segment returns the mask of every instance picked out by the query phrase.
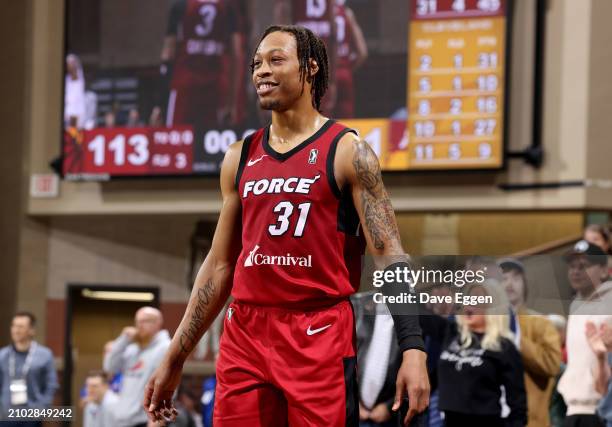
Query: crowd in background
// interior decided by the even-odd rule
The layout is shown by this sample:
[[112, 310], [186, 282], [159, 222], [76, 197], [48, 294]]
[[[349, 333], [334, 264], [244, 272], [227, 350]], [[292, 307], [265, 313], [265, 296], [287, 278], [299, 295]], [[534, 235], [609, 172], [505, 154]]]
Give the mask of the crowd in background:
[[[447, 426], [612, 427], [612, 284], [609, 266], [611, 249], [609, 231], [603, 226], [588, 226], [581, 239], [564, 256], [568, 279], [574, 294], [567, 317], [537, 313], [526, 306], [530, 285], [527, 268], [519, 259], [471, 258], [464, 269], [488, 271], [486, 281], [467, 290], [470, 295], [492, 296], [495, 304], [466, 306], [457, 311], [455, 305], [443, 303], [420, 307], [420, 321], [428, 355], [431, 396], [429, 410], [419, 418], [420, 425], [431, 427]], [[102, 369], [88, 373], [81, 398], [85, 427], [101, 426], [132, 427], [149, 425], [141, 403], [145, 384], [169, 346], [171, 336], [163, 327], [162, 313], [154, 307], [143, 307], [136, 312], [134, 326], [125, 327], [119, 337], [105, 345]], [[352, 299], [356, 319], [361, 427], [390, 427], [399, 425], [398, 416], [391, 411], [395, 395], [395, 378], [401, 359], [390, 314], [385, 304], [374, 304], [371, 291], [354, 295]], [[11, 327], [11, 344], [0, 350], [0, 401], [4, 410], [10, 407], [47, 407], [52, 404], [58, 384], [51, 350], [34, 340], [36, 320], [31, 313], [19, 312], [14, 315]], [[175, 426], [211, 426], [215, 381], [213, 377], [204, 380], [201, 396], [194, 396], [190, 390], [181, 387], [176, 397], [179, 414]], [[449, 294], [449, 287], [434, 290], [435, 295]]]

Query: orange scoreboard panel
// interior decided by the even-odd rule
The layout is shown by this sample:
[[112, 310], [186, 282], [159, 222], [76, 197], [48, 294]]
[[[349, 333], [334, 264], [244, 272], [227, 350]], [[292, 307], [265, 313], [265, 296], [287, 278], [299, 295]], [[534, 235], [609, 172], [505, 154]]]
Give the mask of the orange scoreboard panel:
[[504, 124], [507, 13], [506, 0], [413, 0], [411, 7], [411, 17], [408, 46], [407, 104], [408, 108], [408, 149], [404, 158], [405, 165], [394, 163], [393, 168], [415, 170], [440, 169], [495, 169], [503, 166], [504, 138]]

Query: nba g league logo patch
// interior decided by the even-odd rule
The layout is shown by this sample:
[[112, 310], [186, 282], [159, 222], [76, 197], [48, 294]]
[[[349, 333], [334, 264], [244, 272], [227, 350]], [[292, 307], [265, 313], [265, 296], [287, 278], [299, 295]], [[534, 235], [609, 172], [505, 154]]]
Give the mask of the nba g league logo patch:
[[318, 149], [311, 149], [309, 155], [308, 163], [311, 164], [316, 164], [317, 159], [318, 155]]

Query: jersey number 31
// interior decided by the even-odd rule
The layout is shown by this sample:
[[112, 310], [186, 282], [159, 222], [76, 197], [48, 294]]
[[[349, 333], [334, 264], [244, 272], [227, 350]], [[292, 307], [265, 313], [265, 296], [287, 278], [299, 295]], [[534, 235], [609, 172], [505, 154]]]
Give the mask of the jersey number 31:
[[[288, 230], [290, 226], [290, 218], [294, 210], [294, 205], [288, 201], [282, 201], [275, 206], [273, 210], [274, 212], [279, 214], [276, 223], [269, 225], [268, 230], [272, 236], [280, 236], [285, 234]], [[297, 207], [299, 211], [299, 216], [293, 235], [295, 237], [301, 237], [303, 234], [311, 204], [311, 202], [299, 204]]]

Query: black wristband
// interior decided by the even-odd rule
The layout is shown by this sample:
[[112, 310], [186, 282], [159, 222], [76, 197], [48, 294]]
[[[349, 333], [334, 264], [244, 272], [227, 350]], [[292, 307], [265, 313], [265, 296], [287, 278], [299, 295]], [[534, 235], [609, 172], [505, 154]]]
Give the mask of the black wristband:
[[[411, 304], [401, 303], [386, 303], [392, 316], [400, 350], [403, 352], [407, 350], [414, 349], [425, 351], [425, 347], [419, 322], [419, 316], [418, 303]], [[401, 281], [384, 284], [382, 291], [385, 296], [398, 296], [403, 293], [412, 293], [414, 292], [409, 283]], [[406, 262], [397, 262], [385, 268], [385, 272], [390, 271], [397, 271], [398, 267], [402, 272], [406, 269], [411, 270], [411, 266]]]

